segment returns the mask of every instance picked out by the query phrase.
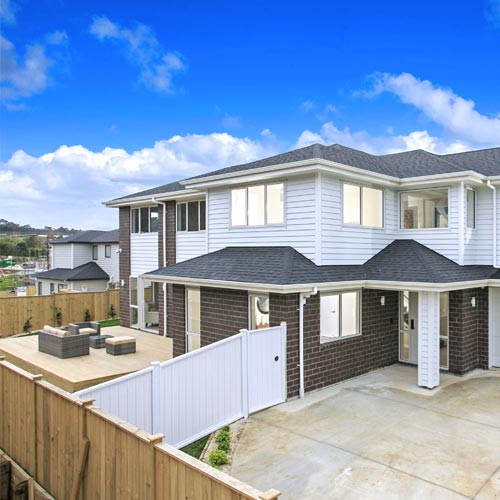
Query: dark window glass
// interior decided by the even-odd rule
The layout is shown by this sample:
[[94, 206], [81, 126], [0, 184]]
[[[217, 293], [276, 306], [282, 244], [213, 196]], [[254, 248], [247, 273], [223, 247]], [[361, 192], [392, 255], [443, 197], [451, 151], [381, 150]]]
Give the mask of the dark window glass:
[[199, 209], [200, 217], [200, 222], [199, 227], [200, 225], [200, 230], [205, 230], [206, 228], [206, 203], [205, 201], [201, 201], [200, 204], [200, 211]]
[[158, 207], [151, 207], [150, 210], [150, 232], [157, 232], [158, 230]]
[[139, 209], [132, 209], [132, 233], [138, 233], [139, 231]]
[[190, 202], [186, 205], [188, 205], [188, 231], [198, 231], [199, 229], [199, 203], [197, 202]]
[[110, 258], [111, 256], [111, 245], [105, 245], [105, 258]]
[[140, 209], [140, 231], [141, 233], [145, 233], [149, 232], [149, 207], [145, 207]]
[[183, 203], [177, 205], [177, 230], [180, 231], [185, 231], [186, 229], [186, 205], [187, 204]]
[[92, 248], [92, 256], [93, 260], [97, 260], [98, 258], [98, 247], [97, 245], [93, 245]]

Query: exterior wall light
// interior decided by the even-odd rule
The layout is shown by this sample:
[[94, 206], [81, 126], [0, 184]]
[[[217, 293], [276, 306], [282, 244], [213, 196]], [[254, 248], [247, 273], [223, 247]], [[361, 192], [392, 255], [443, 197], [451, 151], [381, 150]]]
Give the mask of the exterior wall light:
[[381, 306], [385, 306], [385, 296], [381, 296], [380, 301]]
[[471, 300], [471, 305], [474, 309], [476, 306], [476, 297], [472, 297]]

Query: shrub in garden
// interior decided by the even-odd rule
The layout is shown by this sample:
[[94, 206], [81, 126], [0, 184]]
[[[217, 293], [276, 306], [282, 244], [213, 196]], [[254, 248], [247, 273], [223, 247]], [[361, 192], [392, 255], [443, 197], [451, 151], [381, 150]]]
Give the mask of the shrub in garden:
[[228, 457], [225, 451], [218, 449], [213, 451], [209, 454], [209, 463], [214, 467], [219, 468], [219, 467], [228, 463]]
[[84, 322], [88, 322], [92, 320], [92, 317], [90, 312], [89, 309], [86, 309], [84, 315]]

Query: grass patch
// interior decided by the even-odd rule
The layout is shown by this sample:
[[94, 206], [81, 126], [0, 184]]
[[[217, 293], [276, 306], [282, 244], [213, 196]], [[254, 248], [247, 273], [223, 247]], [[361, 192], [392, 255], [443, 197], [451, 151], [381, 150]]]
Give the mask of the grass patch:
[[0, 278], [0, 291], [7, 291], [18, 286], [22, 286], [23, 284], [22, 280], [16, 275], [11, 275]]
[[199, 459], [204, 448], [210, 436], [211, 435], [207, 435], [199, 440], [192, 443], [181, 449], [183, 452], [197, 459]]
[[99, 322], [102, 329], [103, 328], [114, 326], [119, 326], [120, 324], [120, 320], [118, 319], [114, 319], [110, 320], [106, 320], [102, 321]]

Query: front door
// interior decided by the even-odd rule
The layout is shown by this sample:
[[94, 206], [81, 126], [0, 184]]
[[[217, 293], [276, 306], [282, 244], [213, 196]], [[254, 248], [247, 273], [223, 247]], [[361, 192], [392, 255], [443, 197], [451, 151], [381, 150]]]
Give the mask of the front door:
[[405, 291], [400, 292], [400, 325], [399, 348], [399, 357], [400, 361], [416, 364], [418, 363], [418, 292]]

